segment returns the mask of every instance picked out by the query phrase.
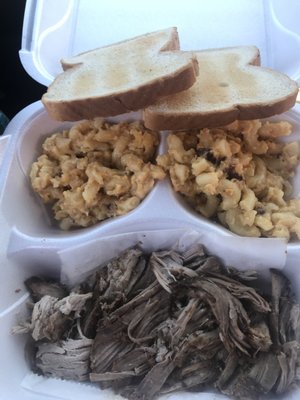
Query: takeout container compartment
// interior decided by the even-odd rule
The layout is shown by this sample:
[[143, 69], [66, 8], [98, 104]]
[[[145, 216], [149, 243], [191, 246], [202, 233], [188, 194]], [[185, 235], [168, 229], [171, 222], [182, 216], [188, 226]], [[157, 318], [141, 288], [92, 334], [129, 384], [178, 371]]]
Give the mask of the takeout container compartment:
[[[81, 384], [70, 381], [65, 381], [36, 375], [32, 373], [28, 362], [24, 356], [24, 346], [29, 335], [17, 335], [13, 336], [10, 332], [13, 326], [22, 321], [29, 315], [26, 305], [29, 299], [29, 295], [23, 285], [23, 280], [33, 275], [49, 276], [40, 265], [26, 271], [25, 276], [17, 276], [13, 283], [15, 288], [20, 288], [21, 296], [19, 300], [4, 313], [0, 313], [1, 321], [0, 339], [2, 359], [5, 360], [5, 367], [0, 375], [1, 394], [0, 398], [21, 400], [48, 399], [46, 398], [73, 400], [84, 398], [90, 400], [99, 398], [104, 400], [118, 397], [109, 390], [102, 391], [94, 384], [85, 383]], [[170, 230], [165, 232], [161, 231], [144, 231], [123, 235], [114, 235], [110, 237], [108, 242], [100, 237], [93, 241], [82, 243], [80, 250], [78, 247], [66, 249], [63, 257], [65, 270], [69, 272], [69, 276], [63, 278], [70, 284], [75, 284], [84, 279], [98, 266], [119, 255], [125, 248], [130, 247], [138, 242], [142, 249], [149, 252], [161, 249], [168, 249], [172, 247], [177, 250], [182, 251], [200, 240], [202, 235], [197, 232], [188, 230]], [[200, 393], [185, 393], [179, 392], [165, 397], [172, 400], [195, 397], [195, 400], [210, 400], [227, 399], [227, 397], [208, 392]], [[284, 272], [291, 280], [295, 293], [300, 301], [300, 284], [297, 264], [292, 263], [285, 266]], [[75, 250], [75, 257], [81, 253], [88, 255], [88, 260], [81, 269], [73, 268], [70, 273], [71, 264], [67, 254], [74, 254]], [[280, 397], [283, 400], [295, 400], [299, 398], [300, 390]], [[213, 244], [208, 244], [207, 250], [213, 254]], [[60, 273], [60, 268], [57, 264], [55, 268], [57, 278]], [[264, 278], [268, 272], [265, 267], [261, 272]], [[11, 392], [12, 386], [14, 390], [13, 396]], [[242, 263], [240, 269], [244, 269]]]
[[[28, 296], [23, 284], [25, 279], [35, 274], [71, 279], [73, 273], [102, 262], [130, 243], [131, 235], [150, 246], [166, 247], [169, 238], [174, 238], [171, 229], [191, 230], [199, 234], [203, 244], [210, 243], [210, 251], [222, 257], [225, 251], [228, 265], [251, 267], [263, 270], [270, 266], [282, 269], [292, 282], [297, 296], [300, 301], [300, 276], [299, 272], [300, 242], [286, 244], [281, 240], [237, 237], [221, 226], [204, 218], [187, 206], [181, 196], [174, 192], [168, 179], [157, 183], [153, 189], [137, 208], [126, 215], [103, 221], [93, 226], [65, 232], [54, 226], [44, 207], [30, 188], [28, 173], [29, 165], [37, 158], [43, 138], [71, 125], [50, 120], [40, 101], [23, 109], [9, 124], [0, 142], [4, 155], [0, 170], [0, 237], [2, 248], [0, 254], [1, 267], [0, 276], [2, 283], [0, 301], [0, 349], [5, 365], [0, 375], [1, 399], [28, 400], [52, 398], [67, 399], [82, 399], [81, 385], [53, 380], [45, 382], [44, 378], [36, 378], [35, 384], [29, 388], [26, 378], [30, 372], [25, 360], [23, 350], [26, 339], [22, 336], [10, 336], [10, 328], [25, 315]], [[48, 85], [61, 70], [60, 59], [97, 47], [170, 26], [177, 26], [182, 50], [194, 50], [207, 48], [254, 44], [261, 49], [262, 65], [287, 73], [290, 77], [300, 82], [300, 43], [299, 0], [291, 0], [287, 3], [280, 0], [229, 1], [215, 0], [204, 2], [193, 0], [181, 2], [153, 0], [150, 7], [145, 7], [143, 3], [135, 0], [122, 1], [98, 2], [94, 0], [61, 0], [58, 7], [56, 0], [27, 0], [20, 57], [23, 65], [29, 75], [42, 84]], [[300, 140], [300, 106], [296, 105], [294, 109], [274, 119], [288, 119], [294, 126], [294, 134], [283, 140]], [[173, 399], [192, 398], [210, 400], [226, 397], [204, 393], [172, 394]], [[86, 386], [84, 392], [85, 399], [112, 398], [111, 394]], [[300, 171], [299, 166], [294, 181], [294, 196], [300, 196]], [[300, 399], [300, 390], [281, 398], [288, 400]], [[164, 132], [159, 152], [165, 151]], [[236, 22], [228, 27], [228, 20]], [[125, 115], [120, 118], [134, 117]]]
[[[41, 152], [41, 145], [45, 138], [55, 132], [68, 128], [73, 124], [56, 122], [50, 119], [40, 102], [37, 102], [22, 111], [17, 117], [18, 123], [13, 125], [13, 130], [8, 150], [11, 154], [2, 192], [1, 209], [11, 228], [10, 238], [7, 253], [9, 257], [14, 257], [22, 261], [22, 265], [29, 265], [33, 263], [41, 263], [46, 256], [49, 265], [57, 260], [58, 250], [102, 236], [108, 236], [117, 233], [148, 229], [184, 227], [188, 226], [199, 231], [208, 231], [220, 237], [227, 236], [236, 237], [230, 231], [219, 224], [204, 217], [192, 209], [180, 194], [175, 193], [168, 178], [156, 183], [148, 195], [141, 202], [137, 208], [122, 216], [107, 219], [87, 228], [79, 228], [67, 231], [60, 230], [50, 210], [32, 190], [29, 175], [31, 166]], [[289, 141], [300, 140], [300, 115], [293, 110], [272, 119], [274, 120], [289, 120], [293, 125], [293, 134], [283, 140]], [[140, 119], [140, 113], [129, 113], [116, 118], [111, 118], [110, 121], [117, 122], [128, 120]], [[161, 142], [158, 149], [159, 155], [167, 151], [166, 138], [169, 132], [160, 132]], [[300, 196], [300, 166], [293, 180], [295, 197]], [[296, 241], [287, 245], [288, 251], [292, 245], [300, 252], [300, 242]]]
[[[61, 123], [53, 121], [49, 118], [41, 103], [36, 104], [37, 108], [37, 112], [20, 127], [20, 132], [14, 144], [15, 149], [11, 167], [8, 173], [7, 181], [22, 181], [22, 185], [14, 185], [17, 192], [14, 194], [16, 199], [20, 200], [24, 204], [27, 211], [16, 218], [15, 209], [10, 215], [11, 206], [10, 201], [6, 201], [6, 193], [3, 201], [4, 213], [11, 222], [14, 227], [21, 235], [46, 238], [51, 236], [60, 238], [76, 236], [88, 228], [80, 228], [64, 231], [58, 227], [58, 223], [54, 218], [50, 205], [45, 205], [39, 196], [32, 189], [29, 175], [32, 164], [42, 152], [42, 144], [46, 138], [57, 132], [60, 132], [71, 127], [73, 123]], [[113, 122], [120, 122], [124, 120], [139, 120], [139, 113], [130, 113], [111, 120]], [[7, 193], [9, 200], [14, 197]], [[108, 220], [106, 220], [98, 223], [104, 223]]]

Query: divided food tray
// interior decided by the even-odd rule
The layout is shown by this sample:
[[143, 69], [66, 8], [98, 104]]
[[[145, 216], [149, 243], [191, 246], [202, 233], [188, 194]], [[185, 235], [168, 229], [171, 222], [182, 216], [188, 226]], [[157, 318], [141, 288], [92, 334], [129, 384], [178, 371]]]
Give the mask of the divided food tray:
[[[23, 110], [18, 117], [18, 124], [14, 124], [12, 137], [7, 150], [11, 155], [6, 164], [7, 172], [3, 182], [4, 186], [1, 202], [1, 210], [11, 228], [9, 242], [7, 250], [8, 258], [12, 257], [21, 261], [23, 266], [37, 264], [58, 268], [60, 264], [58, 255], [61, 250], [99, 238], [127, 232], [158, 229], [183, 228], [189, 228], [204, 232], [208, 235], [215, 237], [231, 237], [233, 242], [239, 239], [228, 230], [216, 223], [208, 220], [192, 210], [172, 188], [168, 178], [156, 183], [154, 187], [138, 207], [125, 215], [105, 220], [87, 228], [81, 228], [68, 231], [63, 231], [53, 224], [51, 217], [32, 190], [28, 176], [31, 165], [39, 153], [42, 141], [51, 133], [61, 130], [71, 125], [52, 121], [48, 116], [41, 103], [37, 102], [29, 107], [31, 115], [27, 116], [29, 109]], [[282, 116], [273, 118], [275, 120], [285, 119], [293, 124], [293, 134], [285, 140], [300, 140], [300, 117], [296, 111], [290, 111]], [[140, 119], [139, 113], [130, 113], [110, 120], [117, 122], [123, 120]], [[300, 193], [300, 169], [298, 168], [294, 181], [294, 196], [298, 197]], [[168, 132], [160, 132], [161, 142], [158, 152], [162, 154], [166, 151], [165, 140]], [[300, 251], [300, 243], [289, 243], [287, 247], [287, 260], [293, 250]], [[276, 242], [276, 239], [258, 239], [262, 242]], [[254, 238], [242, 238], [243, 241], [252, 242]]]
[[[264, 271], [270, 265], [283, 269], [292, 280], [296, 294], [300, 301], [300, 243], [296, 241], [287, 244], [279, 239], [244, 238], [234, 235], [220, 225], [206, 220], [187, 206], [179, 195], [175, 194], [167, 178], [157, 184], [136, 209], [125, 215], [101, 222], [91, 227], [65, 232], [53, 226], [46, 211], [31, 190], [28, 177], [29, 166], [38, 154], [43, 139], [48, 135], [71, 125], [52, 121], [39, 101], [23, 109], [10, 123], [0, 141], [0, 151], [3, 156], [0, 171], [0, 239], [1, 243], [0, 262], [1, 293], [0, 298], [0, 349], [5, 365], [0, 375], [0, 399], [27, 400], [54, 398], [66, 399], [87, 398], [112, 398], [111, 392], [102, 392], [92, 387], [31, 376], [23, 352], [25, 338], [10, 336], [10, 328], [25, 314], [28, 295], [23, 285], [23, 280], [33, 274], [61, 276], [68, 281], [80, 276], [81, 267], [90, 269], [114, 256], [116, 252], [134, 241], [142, 241], [147, 249], [157, 246], [166, 247], [179, 240], [181, 235], [188, 233], [199, 237], [212, 253], [218, 254], [226, 263], [245, 268], [255, 266]], [[149, 7], [144, 7], [144, 3], [131, 0], [125, 3], [117, 0], [100, 4], [91, 0], [61, 0], [58, 8], [54, 6], [55, 0], [27, 1], [21, 52], [20, 56], [24, 67], [31, 76], [45, 85], [49, 84], [60, 70], [59, 58], [92, 48], [128, 38], [145, 32], [172, 26], [178, 26], [182, 49], [186, 50], [233, 45], [256, 44], [261, 50], [263, 64], [286, 73], [299, 82], [300, 76], [300, 50], [299, 5], [298, 0], [291, 0], [288, 4], [280, 0], [228, 1], [212, 0], [208, 3], [188, 0], [184, 3], [154, 0]], [[273, 119], [290, 121], [294, 127], [294, 133], [285, 140], [300, 140], [300, 106], [296, 105], [294, 109]], [[226, 398], [212, 394], [180, 394], [171, 396], [175, 399], [191, 398], [208, 400]], [[294, 182], [294, 196], [300, 197], [300, 168], [298, 167]], [[140, 119], [140, 113], [132, 113], [113, 120]], [[168, 132], [162, 132], [159, 153], [166, 151], [165, 140]], [[299, 391], [282, 398], [289, 399], [298, 399]]]
[[[129, 245], [144, 241], [146, 248], [153, 248], [155, 239], [157, 248], [168, 248], [170, 244], [169, 235], [173, 240], [173, 244], [180, 239], [180, 235], [190, 231], [198, 233], [200, 239], [207, 247], [210, 252], [219, 256], [228, 264], [243, 268], [254, 266], [258, 269], [264, 270], [270, 266], [280, 268], [293, 280], [295, 290], [300, 300], [300, 276], [298, 272], [300, 249], [300, 242], [288, 243], [280, 239], [245, 238], [235, 235], [219, 225], [202, 217], [187, 206], [181, 198], [174, 192], [168, 179], [158, 182], [138, 207], [126, 215], [103, 221], [91, 227], [64, 232], [52, 224], [45, 210], [31, 190], [28, 178], [28, 169], [35, 158], [42, 140], [47, 135], [70, 125], [51, 121], [43, 108], [41, 102], [37, 102], [21, 112], [11, 124], [7, 132], [11, 136], [6, 151], [2, 176], [3, 188], [1, 195], [1, 212], [9, 229], [7, 248], [8, 261], [1, 268], [1, 280], [7, 287], [2, 291], [0, 316], [3, 336], [2, 343], [6, 343], [4, 353], [13, 348], [14, 361], [9, 360], [13, 369], [17, 363], [22, 378], [22, 391], [41, 390], [43, 394], [50, 383], [42, 377], [37, 387], [32, 384], [38, 378], [29, 376], [23, 358], [24, 339], [10, 336], [9, 329], [24, 312], [27, 298], [22, 282], [27, 277], [33, 274], [60, 276], [69, 283], [73, 283], [74, 277], [83, 277], [86, 268], [91, 269], [111, 258]], [[273, 119], [288, 120], [294, 125], [294, 132], [287, 140], [300, 140], [300, 115], [297, 107], [293, 110]], [[294, 181], [294, 196], [300, 196], [300, 168], [298, 168]], [[165, 139], [168, 133], [161, 132], [160, 154], [165, 151]], [[139, 118], [139, 113], [122, 116], [116, 120]]]

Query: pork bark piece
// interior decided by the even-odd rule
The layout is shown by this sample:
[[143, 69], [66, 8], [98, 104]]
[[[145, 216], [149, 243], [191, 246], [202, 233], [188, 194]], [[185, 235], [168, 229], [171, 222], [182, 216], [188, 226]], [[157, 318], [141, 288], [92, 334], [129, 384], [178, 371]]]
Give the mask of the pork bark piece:
[[33, 276], [25, 281], [24, 283], [29, 292], [32, 299], [35, 302], [40, 301], [43, 296], [48, 295], [55, 298], [61, 299], [69, 295], [69, 293], [66, 286], [54, 280], [40, 278], [40, 277]]
[[[204, 278], [193, 283], [194, 287], [199, 289], [199, 295], [210, 307], [218, 323], [220, 331], [220, 337], [224, 344], [226, 350], [230, 353], [234, 350], [238, 349], [245, 354], [250, 355], [251, 352], [255, 352], [260, 349], [260, 341], [257, 343], [253, 342], [253, 335], [252, 335], [250, 344], [249, 336], [251, 333], [251, 319], [240, 300], [234, 296], [227, 290], [213, 281], [212, 279]], [[269, 307], [262, 308], [267, 312]]]
[[107, 282], [108, 284], [106, 290], [101, 295], [101, 302], [111, 305], [112, 308], [119, 300], [126, 299], [133, 287], [140, 278], [144, 272], [145, 262], [139, 263], [142, 256], [142, 251], [138, 249], [131, 249], [126, 251], [119, 257], [108, 263], [107, 268]]
[[116, 321], [115, 323], [111, 324], [106, 327], [100, 325], [96, 336], [93, 345], [90, 357], [91, 361], [91, 372], [102, 373], [109, 371], [114, 360], [121, 352], [125, 354], [129, 351], [134, 347], [131, 342], [127, 339], [124, 327], [120, 321]]
[[149, 400], [154, 398], [158, 394], [175, 367], [175, 366], [170, 356], [163, 361], [154, 365], [152, 368], [132, 393], [127, 393], [129, 399], [136, 400]]
[[85, 336], [93, 338], [95, 336], [98, 320], [102, 318], [103, 313], [108, 313], [112, 311], [122, 304], [126, 303], [127, 299], [131, 297], [130, 293], [138, 283], [146, 269], [146, 262], [140, 249], [129, 249], [122, 253], [119, 257], [114, 259], [96, 273], [94, 278], [93, 293], [93, 297], [89, 304], [89, 309], [83, 320], [82, 329]]
[[235, 353], [237, 352], [233, 352], [229, 354], [228, 355], [225, 361], [225, 366], [221, 373], [216, 382], [216, 386], [221, 390], [225, 388], [228, 383], [230, 379], [234, 374], [238, 366], [239, 356]]
[[178, 350], [177, 351], [174, 360], [177, 366], [180, 367], [184, 365], [197, 352], [199, 352], [199, 359], [204, 360], [213, 359], [222, 348], [222, 342], [221, 342], [218, 329], [208, 332], [200, 330], [193, 333], [184, 338], [183, 339]]
[[181, 369], [176, 369], [173, 374], [171, 374], [168, 380], [160, 392], [162, 394], [167, 394], [175, 391], [193, 389], [196, 387], [200, 392], [202, 386], [215, 382], [220, 373], [218, 364], [213, 360], [203, 360], [194, 362], [191, 360], [189, 364], [185, 367]]
[[174, 251], [168, 252], [153, 252], [151, 256], [149, 261], [151, 268], [154, 273], [156, 278], [159, 283], [167, 292], [172, 293], [171, 284], [177, 281], [177, 277], [183, 277], [198, 278], [198, 274], [190, 268], [183, 266], [183, 261], [181, 257], [178, 257]]
[[294, 340], [299, 341], [300, 337], [300, 306], [296, 303], [294, 294], [291, 291], [290, 283], [284, 275], [276, 270], [271, 270], [272, 294], [272, 312], [270, 318], [270, 327], [273, 340], [278, 349], [281, 349], [281, 345]]
[[278, 272], [280, 271], [271, 270], [271, 283], [272, 287], [271, 298], [272, 310], [270, 318], [270, 324], [272, 339], [276, 347], [278, 348], [280, 347], [279, 328], [280, 299], [283, 293], [286, 289], [287, 282], [283, 275]]
[[[91, 354], [91, 360], [92, 378], [96, 380], [105, 380], [95, 374], [110, 372], [118, 372], [119, 368], [115, 369], [116, 362], [120, 363], [123, 356], [130, 357], [129, 352], [137, 350], [137, 346], [141, 345], [146, 348], [153, 343], [155, 336], [155, 329], [168, 317], [169, 301], [169, 295], [161, 290], [153, 292], [151, 286], [135, 297], [141, 300], [140, 303], [131, 299], [131, 307], [128, 308], [126, 313], [121, 312], [117, 309], [109, 318], [103, 318], [100, 323], [95, 339]], [[142, 368], [141, 360], [131, 361], [131, 368], [133, 372], [137, 369], [144, 369], [149, 370], [152, 364], [153, 353], [149, 353], [145, 350], [145, 364]], [[152, 294], [158, 294], [152, 299]]]

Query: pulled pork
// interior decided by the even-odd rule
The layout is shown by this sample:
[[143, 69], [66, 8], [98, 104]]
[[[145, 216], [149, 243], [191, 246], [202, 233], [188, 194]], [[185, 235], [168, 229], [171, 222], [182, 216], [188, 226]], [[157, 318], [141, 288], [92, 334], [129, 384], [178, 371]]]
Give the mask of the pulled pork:
[[171, 250], [145, 254], [137, 248], [127, 250], [69, 292], [58, 283], [49, 282], [49, 289], [46, 282], [37, 278], [28, 280], [27, 284], [34, 302], [31, 320], [14, 328], [14, 333], [30, 333], [35, 342], [35, 361], [34, 370], [45, 375], [82, 381], [98, 382], [102, 388], [110, 388], [130, 399], [153, 399], [159, 395], [181, 390], [203, 391], [210, 388], [236, 399], [257, 399], [268, 393], [280, 394], [293, 389], [299, 381], [300, 359], [299, 343], [300, 335], [300, 306], [296, 303], [288, 279], [279, 271], [271, 270], [271, 289], [269, 294], [260, 294], [258, 277], [255, 271], [239, 271], [224, 267], [217, 258], [207, 254], [200, 244], [182, 253]]

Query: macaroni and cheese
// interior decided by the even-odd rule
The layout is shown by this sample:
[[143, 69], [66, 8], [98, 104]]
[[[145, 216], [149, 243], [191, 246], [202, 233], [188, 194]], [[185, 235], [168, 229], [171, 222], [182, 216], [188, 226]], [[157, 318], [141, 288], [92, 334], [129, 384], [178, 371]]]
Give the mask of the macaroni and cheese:
[[225, 127], [214, 129], [205, 129], [170, 133], [167, 139], [168, 145], [168, 153], [157, 157], [157, 163], [168, 172], [175, 191], [180, 192], [191, 206], [204, 216], [216, 219], [233, 232], [245, 236], [281, 237], [289, 239], [293, 236], [300, 238], [300, 199], [290, 199], [292, 188], [290, 180], [294, 175], [299, 161], [300, 150], [299, 143], [295, 142], [284, 143], [277, 140], [278, 137], [287, 136], [292, 132], [292, 126], [287, 122], [262, 122], [258, 120], [251, 121], [237, 121]]
[[33, 189], [42, 199], [46, 203], [50, 203], [54, 212], [54, 216], [62, 229], [69, 229], [73, 227], [85, 227], [107, 218], [124, 214], [135, 208], [152, 188], [156, 180], [161, 180], [166, 176], [162, 168], [153, 163], [159, 141], [158, 133], [145, 129], [139, 122], [112, 124], [98, 118], [91, 120], [87, 120], [74, 125], [71, 129], [56, 133], [46, 139], [42, 147], [42, 153], [32, 167], [30, 173], [30, 177]]

